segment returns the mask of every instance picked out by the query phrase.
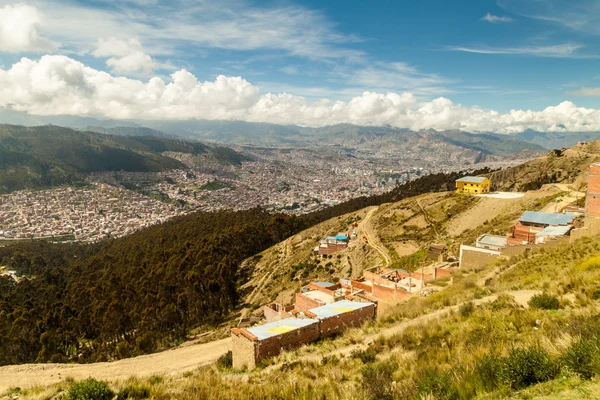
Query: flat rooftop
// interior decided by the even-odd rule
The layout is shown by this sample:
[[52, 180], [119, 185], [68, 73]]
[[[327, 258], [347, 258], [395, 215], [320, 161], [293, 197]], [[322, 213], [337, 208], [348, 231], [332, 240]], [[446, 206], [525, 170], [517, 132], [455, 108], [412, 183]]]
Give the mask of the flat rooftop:
[[334, 297], [330, 295], [317, 290], [313, 290], [303, 293], [301, 293], [305, 296], [312, 299], [320, 301], [324, 303], [330, 303], [334, 302]]
[[479, 183], [482, 183], [483, 181], [487, 179], [488, 178], [482, 177], [467, 176], [456, 180], [456, 182]]
[[507, 244], [507, 237], [503, 236], [493, 235], [484, 234], [486, 235], [481, 236], [477, 241], [478, 244], [494, 246], [499, 247], [505, 247]]
[[314, 313], [319, 319], [327, 318], [368, 307], [374, 304], [370, 302], [358, 302], [347, 300], [342, 300], [337, 302], [318, 307], [310, 310], [310, 312]]
[[247, 328], [248, 331], [257, 337], [259, 341], [263, 340], [289, 332], [320, 322], [316, 319], [307, 318], [303, 319], [292, 318], [288, 318], [283, 320], [273, 322], [258, 326]]

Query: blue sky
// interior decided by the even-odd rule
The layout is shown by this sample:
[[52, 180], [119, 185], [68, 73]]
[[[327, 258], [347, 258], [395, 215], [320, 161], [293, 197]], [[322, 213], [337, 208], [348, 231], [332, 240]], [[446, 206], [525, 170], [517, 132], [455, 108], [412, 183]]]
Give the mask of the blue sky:
[[[221, 90], [215, 80], [218, 76], [239, 77], [249, 84], [227, 81], [226, 86], [239, 95], [242, 85], [246, 97], [233, 99], [248, 109], [261, 101], [269, 103], [269, 117], [257, 117], [255, 109], [243, 113], [230, 109], [191, 114], [179, 110], [174, 117], [235, 118], [310, 124], [324, 112], [312, 104], [322, 99], [344, 102], [348, 107], [366, 91], [381, 94], [379, 100], [400, 109], [407, 103], [414, 109], [421, 109], [440, 97], [452, 101], [450, 111], [459, 116], [442, 126], [476, 127], [480, 125], [464, 122], [462, 114], [474, 108], [507, 115], [512, 109], [539, 112], [568, 100], [581, 109], [597, 110], [600, 97], [600, 72], [598, 68], [600, 53], [600, 1], [525, 0], [471, 1], [428, 0], [416, 1], [258, 1], [232, 0], [214, 1], [176, 0], [167, 2], [151, 0], [19, 1], [0, 0], [0, 21], [11, 26], [0, 31], [0, 63], [5, 71], [24, 67], [19, 61], [24, 56], [36, 63], [45, 56], [62, 56], [94, 70], [129, 79], [127, 87], [135, 87], [134, 81], [146, 85], [154, 76], [169, 84], [173, 74], [184, 69], [200, 82], [214, 82], [209, 90]], [[277, 107], [288, 110], [302, 100], [312, 107], [310, 117], [273, 118], [272, 99], [263, 97], [268, 93], [279, 95]], [[115, 117], [116, 111], [99, 110], [98, 101], [82, 98], [83, 92], [74, 93], [71, 97], [80, 103], [65, 112]], [[27, 106], [25, 99], [0, 98], [0, 105], [34, 113], [52, 113], [52, 103]], [[74, 69], [54, 59], [44, 64], [50, 88], [58, 91], [50, 78]], [[407, 122], [398, 116], [373, 118], [373, 122], [354, 113], [351, 117], [368, 124], [388, 123], [398, 126]], [[510, 117], [481, 128], [502, 131]], [[328, 109], [329, 122], [343, 122], [343, 118]], [[562, 124], [543, 115], [547, 129]], [[378, 111], [372, 100], [359, 114]], [[284, 107], [280, 105], [282, 93], [294, 96]], [[394, 92], [406, 100], [398, 101], [384, 96]], [[408, 127], [436, 127], [435, 121]], [[27, 67], [28, 78], [35, 79], [34, 67]], [[160, 118], [169, 116], [161, 102]], [[131, 111], [126, 117], [137, 117], [141, 112]], [[27, 101], [40, 101], [33, 92]], [[519, 120], [514, 130], [526, 126]], [[82, 81], [98, 83], [87, 76]], [[437, 110], [441, 107], [439, 102], [430, 106]], [[29, 82], [22, 87], [37, 88]]]

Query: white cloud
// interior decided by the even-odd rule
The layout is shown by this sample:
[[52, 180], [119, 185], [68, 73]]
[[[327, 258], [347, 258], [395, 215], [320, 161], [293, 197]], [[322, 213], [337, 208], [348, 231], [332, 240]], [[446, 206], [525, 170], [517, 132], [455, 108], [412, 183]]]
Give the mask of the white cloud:
[[126, 41], [113, 38], [107, 39], [99, 39], [96, 50], [92, 53], [95, 57], [108, 58], [105, 63], [111, 68], [114, 73], [128, 75], [135, 74], [139, 74], [150, 75], [157, 65], [149, 55], [145, 53], [139, 40], [135, 39], [130, 39]]
[[156, 3], [150, 0], [148, 6], [139, 6], [146, 0], [107, 1], [112, 7], [107, 8], [60, 0], [30, 0], [46, 17], [43, 25], [50, 37], [61, 42], [64, 48], [78, 53], [87, 51], [94, 46], [98, 37], [143, 38], [146, 52], [154, 57], [161, 55], [179, 53], [199, 48], [214, 48], [243, 51], [254, 50], [280, 51], [288, 55], [322, 61], [341, 60], [353, 61], [363, 60], [366, 56], [363, 51], [351, 48], [347, 45], [363, 40], [355, 36], [340, 33], [334, 24], [320, 11], [299, 6], [267, 7], [255, 2], [244, 0], [222, 0], [218, 2], [203, 0], [174, 0]]
[[40, 16], [36, 8], [25, 4], [6, 5], [0, 8], [0, 52], [34, 52], [51, 51], [55, 49], [56, 45], [44, 38], [39, 36], [36, 27], [40, 21]]
[[489, 22], [494, 23], [501, 23], [512, 22], [513, 20], [512, 18], [504, 16], [497, 16], [492, 14], [488, 12], [487, 14], [483, 16], [480, 20]]
[[0, 69], [0, 107], [42, 115], [58, 115], [63, 114], [128, 119], [235, 119], [248, 121], [321, 126], [342, 123], [351, 123], [361, 125], [385, 125], [416, 130], [431, 128], [438, 129], [460, 129], [473, 132], [489, 131], [507, 133], [523, 131], [528, 128], [543, 131], [600, 131], [600, 110], [580, 107], [571, 102], [564, 102], [541, 111], [515, 110], [505, 113], [457, 104], [444, 97], [422, 102], [410, 92], [396, 93], [380, 93], [368, 91], [347, 101], [332, 101], [325, 99], [314, 101], [284, 93], [260, 95], [258, 88], [241, 77], [218, 76], [214, 81], [201, 82], [187, 70], [174, 72], [168, 82], [156, 76], [147, 81], [115, 76], [89, 67], [66, 56], [43, 56], [38, 61], [24, 58], [7, 70]]
[[473, 53], [488, 54], [524, 55], [542, 57], [563, 58], [571, 57], [578, 58], [596, 58], [597, 56], [576, 55], [577, 50], [582, 48], [584, 46], [577, 44], [558, 44], [560, 45], [536, 46], [510, 47], [500, 48], [487, 47], [481, 48], [470, 47], [450, 46], [446, 48], [447, 50]]
[[583, 87], [577, 91], [569, 92], [567, 94], [575, 96], [583, 96], [596, 97], [600, 96], [600, 88], [587, 87]]

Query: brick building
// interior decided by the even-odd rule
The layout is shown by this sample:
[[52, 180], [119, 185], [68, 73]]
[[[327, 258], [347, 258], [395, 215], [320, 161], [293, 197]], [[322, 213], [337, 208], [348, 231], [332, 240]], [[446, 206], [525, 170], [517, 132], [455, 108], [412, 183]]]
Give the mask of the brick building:
[[249, 328], [232, 328], [232, 346], [233, 368], [237, 369], [250, 368], [255, 368], [260, 361], [279, 355], [283, 350], [291, 350], [312, 342], [322, 336], [326, 337], [340, 333], [351, 327], [357, 327], [376, 317], [376, 304], [369, 302], [360, 302], [344, 300], [316, 308], [303, 312], [307, 318], [289, 318]]
[[[508, 244], [515, 245], [534, 243], [540, 242], [551, 236], [563, 236], [567, 234], [576, 216], [570, 214], [552, 213], [529, 211], [525, 211], [520, 218], [517, 224], [513, 226], [510, 236], [508, 239]], [[559, 229], [554, 227], [569, 227], [569, 229]]]
[[329, 255], [344, 249], [348, 247], [348, 237], [344, 234], [340, 233], [335, 236], [328, 236], [323, 240], [321, 240], [319, 244], [314, 251], [320, 255]]

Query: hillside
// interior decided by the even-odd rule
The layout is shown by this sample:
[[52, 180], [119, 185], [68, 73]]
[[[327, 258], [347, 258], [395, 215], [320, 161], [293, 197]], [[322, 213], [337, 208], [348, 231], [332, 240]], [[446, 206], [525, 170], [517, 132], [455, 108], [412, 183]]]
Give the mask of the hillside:
[[585, 188], [587, 176], [586, 175], [589, 164], [600, 161], [600, 141], [587, 143], [573, 146], [572, 148], [552, 151], [543, 156], [534, 159], [512, 168], [496, 171], [489, 175], [493, 179], [493, 190], [518, 191], [536, 189], [547, 183], [569, 183], [575, 190], [581, 190]]
[[27, 127], [11, 125], [0, 125], [0, 193], [5, 193], [25, 188], [41, 188], [64, 184], [74, 184], [82, 181], [82, 177], [87, 173], [109, 171], [154, 172], [186, 167], [182, 162], [164, 155], [165, 152], [175, 152], [207, 157], [218, 162], [237, 164], [245, 157], [230, 149], [207, 146], [198, 142], [194, 142], [148, 136], [113, 136], [90, 132], [82, 132], [56, 126]]
[[600, 132], [540, 132], [529, 129], [525, 131], [514, 135], [518, 139], [526, 141], [530, 143], [536, 144], [548, 149], [559, 149], [573, 146], [581, 142], [586, 142], [600, 140]]
[[[224, 360], [210, 366], [202, 356], [197, 359], [201, 367], [194, 371], [179, 360], [180, 373], [161, 363], [176, 353], [183, 355], [190, 348], [184, 347], [155, 360], [141, 358], [138, 364], [127, 364], [139, 372], [139, 377], [127, 379], [128, 373], [118, 373], [126, 364], [77, 366], [33, 366], [0, 368], [0, 387], [7, 393], [25, 399], [56, 398], [70, 388], [73, 378], [84, 379], [91, 374], [107, 380], [115, 391], [144, 391], [150, 398], [203, 399], [276, 399], [299, 398], [352, 399], [500, 399], [509, 397], [519, 399], [594, 399], [600, 387], [597, 380], [600, 358], [597, 317], [600, 304], [598, 293], [600, 238], [595, 237], [505, 260], [476, 271], [459, 271], [453, 275], [454, 283], [445, 290], [425, 298], [415, 298], [390, 310], [374, 324], [281, 355], [253, 371], [231, 371]], [[197, 345], [199, 351], [207, 355], [212, 353], [208, 344]], [[44, 385], [30, 388], [30, 384], [36, 375]], [[22, 389], [8, 389], [10, 376]], [[227, 347], [225, 343], [215, 342], [224, 352]], [[548, 301], [540, 301], [543, 292]]]

